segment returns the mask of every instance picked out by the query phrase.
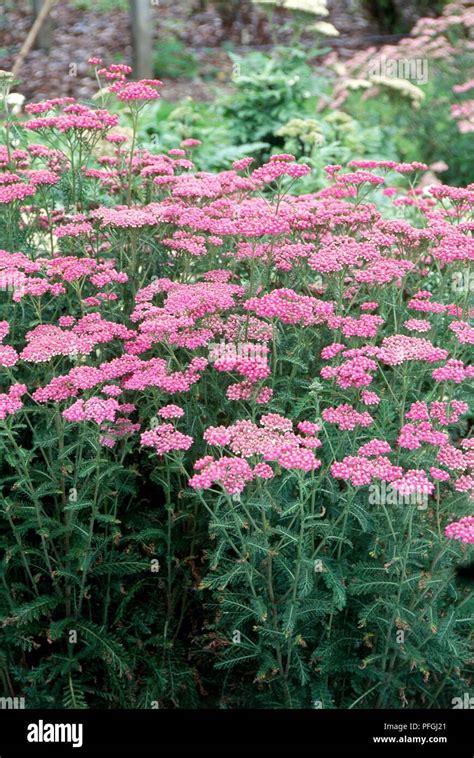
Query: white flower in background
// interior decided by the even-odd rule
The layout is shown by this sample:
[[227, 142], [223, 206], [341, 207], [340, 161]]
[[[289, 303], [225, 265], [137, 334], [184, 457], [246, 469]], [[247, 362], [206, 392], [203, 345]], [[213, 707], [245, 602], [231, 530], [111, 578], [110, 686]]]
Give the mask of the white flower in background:
[[363, 79], [348, 79], [343, 82], [347, 89], [353, 90], [362, 89], [369, 89], [372, 85], [370, 81]]
[[254, 3], [260, 5], [271, 5], [285, 9], [303, 12], [315, 15], [324, 16], [330, 15], [326, 5], [326, 0], [253, 0]]
[[335, 61], [331, 66], [331, 67], [337, 75], [341, 77], [345, 77], [347, 73], [347, 69], [346, 65], [339, 61]]
[[437, 161], [429, 166], [430, 170], [434, 172], [435, 173], [440, 173], [448, 170], [449, 167], [447, 163], [443, 161]]
[[397, 91], [401, 95], [409, 98], [415, 107], [418, 107], [421, 101], [425, 100], [425, 93], [417, 86], [405, 79], [401, 79], [392, 77], [380, 76], [372, 76], [370, 80], [373, 84]]
[[6, 96], [6, 102], [10, 109], [13, 114], [17, 115], [21, 112], [23, 104], [25, 100], [25, 96], [19, 93], [12, 92]]
[[324, 144], [325, 140], [322, 131], [322, 127], [320, 122], [314, 119], [291, 119], [276, 132], [276, 136], [282, 136], [299, 139], [303, 143], [314, 146], [319, 146]]
[[339, 36], [339, 32], [334, 25], [328, 22], [320, 21], [310, 26], [309, 29], [311, 31], [315, 31], [326, 36]]

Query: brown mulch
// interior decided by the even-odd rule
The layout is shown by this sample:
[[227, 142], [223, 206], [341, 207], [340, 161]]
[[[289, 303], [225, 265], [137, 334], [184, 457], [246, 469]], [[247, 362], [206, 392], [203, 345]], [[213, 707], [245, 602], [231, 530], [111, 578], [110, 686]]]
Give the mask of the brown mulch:
[[[119, 1], [113, 11], [97, 11], [97, 3], [89, 3], [90, 10], [82, 10], [80, 2], [56, 2], [51, 13], [53, 32], [53, 44], [50, 50], [33, 49], [24, 62], [19, 75], [21, 82], [15, 89], [25, 95], [28, 102], [58, 96], [74, 96], [78, 98], [90, 98], [96, 90], [96, 83], [86, 62], [91, 55], [99, 55], [107, 63], [120, 61], [131, 62], [130, 31], [128, 13]], [[236, 52], [270, 48], [271, 39], [265, 16], [257, 9], [242, 2], [243, 11], [232, 26], [226, 27], [216, 10], [209, 3], [207, 10], [192, 12], [199, 0], [160, 0], [159, 4], [151, 8], [156, 20], [155, 31], [156, 40], [171, 34], [179, 38], [198, 62], [200, 75], [192, 79], [165, 79], [166, 88], [163, 93], [166, 98], [175, 101], [191, 95], [195, 100], [209, 100], [213, 98], [216, 86], [229, 85], [232, 67], [222, 43], [230, 43]], [[31, 26], [33, 18], [29, 0], [4, 0], [0, 20], [0, 68], [8, 70], [12, 67], [19, 50]], [[353, 0], [329, 0], [330, 19], [341, 32], [341, 37], [327, 41], [344, 54], [353, 50], [359, 39], [359, 46], [366, 45], [371, 31], [369, 23], [361, 14]], [[288, 41], [283, 29], [278, 37], [281, 42]]]

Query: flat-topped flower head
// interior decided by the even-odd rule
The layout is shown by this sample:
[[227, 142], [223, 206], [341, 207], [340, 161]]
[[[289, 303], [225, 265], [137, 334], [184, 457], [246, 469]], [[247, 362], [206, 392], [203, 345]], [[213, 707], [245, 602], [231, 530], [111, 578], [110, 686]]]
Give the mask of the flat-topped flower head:
[[474, 516], [467, 516], [462, 518], [458, 522], [453, 522], [446, 526], [445, 530], [445, 534], [448, 538], [458, 540], [467, 544], [474, 544]]

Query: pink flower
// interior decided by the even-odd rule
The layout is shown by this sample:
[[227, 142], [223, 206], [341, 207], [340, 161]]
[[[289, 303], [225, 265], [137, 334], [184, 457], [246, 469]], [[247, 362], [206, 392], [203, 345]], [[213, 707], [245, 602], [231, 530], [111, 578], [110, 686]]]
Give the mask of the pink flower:
[[291, 431], [293, 426], [292, 421], [278, 414], [274, 413], [269, 413], [271, 414], [262, 415], [260, 420], [262, 425], [268, 429], [284, 431]]
[[469, 467], [469, 462], [462, 450], [460, 450], [449, 444], [445, 444], [439, 451], [437, 455], [437, 461], [445, 466], [449, 469], [454, 471], [459, 470], [464, 471]]
[[[262, 466], [253, 470], [256, 476], [260, 470], [265, 474], [264, 478], [269, 478], [273, 472], [269, 466], [264, 465], [264, 461], [274, 461], [284, 468], [308, 472], [317, 469], [322, 463], [314, 456], [313, 449], [320, 446], [321, 442], [314, 435], [319, 428], [309, 422], [300, 422], [310, 435], [302, 437], [292, 431], [292, 421], [277, 414], [268, 414], [261, 417], [261, 427], [248, 420], [241, 420], [228, 427], [209, 427], [204, 434], [205, 440], [214, 445], [221, 446], [227, 446], [241, 460], [258, 455], [263, 456]], [[199, 488], [209, 487], [216, 478], [209, 474], [210, 468], [205, 476], [200, 474], [199, 478], [194, 477], [191, 486], [196, 486], [199, 482]], [[195, 468], [201, 467], [201, 463], [197, 462]]]
[[118, 401], [113, 398], [105, 400], [97, 397], [93, 397], [86, 401], [78, 400], [62, 413], [65, 419], [71, 422], [77, 422], [87, 420], [93, 421], [99, 425], [106, 421], [114, 421], [117, 413], [120, 407]]
[[474, 492], [474, 476], [470, 475], [463, 475], [456, 479], [454, 483], [454, 490], [461, 492]]
[[275, 155], [270, 161], [253, 171], [251, 176], [253, 180], [266, 184], [275, 181], [282, 176], [288, 176], [292, 178], [299, 178], [311, 173], [311, 168], [307, 165], [294, 163], [294, 156], [283, 156], [283, 160], [279, 156]]
[[358, 451], [359, 455], [367, 457], [367, 456], [380, 455], [391, 452], [391, 446], [387, 441], [378, 439], [374, 439], [369, 442], [361, 446]]
[[250, 157], [246, 157], [235, 161], [232, 165], [232, 167], [236, 170], [244, 170], [250, 166], [254, 161], [254, 159]]
[[371, 425], [374, 420], [367, 411], [361, 412], [356, 411], [351, 405], [346, 403], [336, 407], [331, 407], [323, 410], [322, 415], [323, 420], [336, 424], [340, 429], [349, 431], [359, 426], [366, 427]]
[[466, 379], [466, 378], [474, 376], [472, 372], [472, 367], [465, 366], [462, 361], [454, 359], [449, 359], [442, 368], [435, 369], [432, 373], [432, 377], [439, 381], [451, 381], [458, 385]]
[[432, 478], [439, 481], [449, 481], [450, 479], [450, 474], [447, 472], [441, 469], [435, 467], [431, 467], [429, 470]]
[[337, 183], [359, 186], [362, 184], [366, 184], [379, 185], [384, 183], [384, 179], [368, 172], [360, 171], [352, 173], [339, 174], [336, 179]]
[[19, 357], [17, 351], [13, 347], [6, 345], [0, 345], [0, 366], [11, 367], [15, 365]]
[[423, 494], [428, 495], [432, 494], [435, 488], [433, 484], [427, 477], [426, 472], [422, 470], [411, 469], [404, 473], [403, 477], [393, 482], [392, 486], [399, 491], [401, 495], [406, 496], [413, 494]]
[[426, 320], [418, 319], [410, 319], [404, 322], [404, 326], [407, 330], [412, 331], [425, 332], [429, 331], [432, 327], [430, 322]]
[[184, 410], [180, 407], [176, 405], [170, 404], [163, 407], [158, 411], [158, 415], [164, 419], [179, 418], [184, 416]]
[[0, 342], [2, 342], [5, 337], [8, 333], [10, 328], [9, 325], [8, 321], [2, 320], [4, 321], [0, 321]]
[[321, 431], [321, 427], [309, 421], [302, 421], [297, 424], [298, 430], [303, 433], [310, 435], [314, 435]]
[[18, 200], [22, 200], [36, 193], [36, 189], [35, 185], [19, 183], [19, 184], [0, 185], [0, 204], [8, 204]]
[[446, 349], [441, 348], [437, 348], [428, 340], [423, 338], [411, 337], [397, 334], [383, 339], [381, 347], [377, 350], [377, 354], [380, 360], [389, 365], [399, 365], [407, 361], [417, 360], [431, 362], [439, 361], [447, 358], [449, 353]]
[[231, 442], [232, 436], [231, 432], [224, 425], [219, 427], [208, 427], [204, 433], [203, 438], [210, 444], [222, 446], [225, 446]]
[[57, 238], [70, 237], [77, 237], [84, 234], [89, 234], [93, 232], [93, 226], [88, 222], [81, 223], [64, 224], [60, 226], [55, 228], [53, 233]]
[[244, 460], [240, 458], [235, 458], [223, 457], [215, 461], [212, 458], [208, 457], [200, 462], [197, 462], [200, 473], [194, 475], [189, 481], [189, 485], [195, 489], [210, 489], [214, 483], [219, 483], [228, 494], [239, 494], [244, 490], [246, 483], [250, 481], [254, 478], [254, 474], [249, 464]]
[[374, 445], [373, 448], [365, 448], [372, 454], [371, 449], [374, 451], [376, 457], [372, 458], [366, 458], [367, 452], [361, 453], [362, 447], [359, 451], [359, 455], [355, 456], [347, 456], [341, 461], [335, 461], [330, 468], [331, 474], [334, 478], [348, 481], [354, 486], [362, 486], [370, 484], [373, 479], [392, 483], [403, 476], [403, 468], [392, 464], [389, 459], [381, 455], [375, 453], [377, 449], [383, 450], [383, 445]]
[[162, 85], [162, 82], [158, 80], [139, 80], [141, 81], [123, 83], [121, 82], [111, 85], [110, 90], [114, 92], [119, 100], [123, 102], [137, 101], [149, 101], [159, 99], [160, 95], [155, 88]]
[[176, 430], [172, 424], [162, 424], [157, 426], [152, 429], [141, 434], [141, 445], [148, 447], [152, 447], [159, 456], [169, 452], [177, 450], [188, 450], [191, 446], [193, 442], [193, 438]]
[[456, 321], [449, 324], [448, 328], [455, 333], [459, 342], [463, 344], [467, 344], [474, 345], [474, 328], [470, 326], [467, 322], [463, 321]]
[[468, 544], [474, 544], [474, 516], [465, 516], [458, 521], [450, 524], [445, 528], [445, 535], [451, 539], [456, 539]]
[[274, 473], [271, 467], [267, 464], [263, 463], [259, 463], [254, 467], [253, 472], [254, 476], [264, 479], [270, 479], [274, 477]]
[[263, 405], [269, 402], [273, 395], [273, 389], [264, 387], [260, 390], [255, 398], [256, 404]]
[[380, 402], [380, 397], [374, 392], [365, 390], [361, 390], [361, 401], [366, 405], [372, 405], [377, 406]]
[[347, 347], [342, 343], [337, 343], [337, 342], [327, 346], [321, 350], [321, 358], [328, 360], [332, 359], [334, 357], [339, 353]]
[[405, 413], [405, 417], [410, 420], [416, 421], [420, 420], [425, 421], [429, 420], [429, 416], [428, 407], [426, 403], [421, 401], [417, 401], [411, 405], [410, 409]]
[[20, 398], [27, 393], [27, 385], [18, 383], [10, 386], [10, 387], [7, 393], [0, 393], [0, 419], [5, 419], [6, 417], [15, 413], [23, 407], [23, 403]]

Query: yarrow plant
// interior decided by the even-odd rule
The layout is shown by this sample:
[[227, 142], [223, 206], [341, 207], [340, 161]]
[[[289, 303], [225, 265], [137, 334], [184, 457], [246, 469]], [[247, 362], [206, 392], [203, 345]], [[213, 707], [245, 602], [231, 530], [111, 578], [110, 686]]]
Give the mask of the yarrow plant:
[[[474, 191], [445, 185], [424, 191], [418, 183], [426, 164], [358, 160], [326, 167], [323, 190], [294, 196], [291, 191], [312, 169], [290, 153], [276, 153], [262, 166], [245, 156], [221, 173], [197, 171], [190, 156], [192, 137], [164, 154], [136, 147], [138, 119], [147, 103], [159, 97], [157, 80], [129, 81], [130, 68], [93, 59], [101, 94], [92, 106], [65, 97], [26, 106], [27, 119], [4, 131], [6, 143], [0, 150], [0, 478], [1, 610], [4, 641], [0, 664], [6, 694], [26, 697], [29, 707], [256, 707], [393, 708], [443, 707], [468, 686], [471, 595], [455, 570], [468, 561], [473, 540], [474, 442], [470, 432], [469, 393], [473, 377], [469, 290], [450, 287], [454, 273], [472, 264]], [[129, 138], [117, 132], [116, 104], [128, 109], [133, 126]], [[374, 503], [371, 486], [383, 492]]]

